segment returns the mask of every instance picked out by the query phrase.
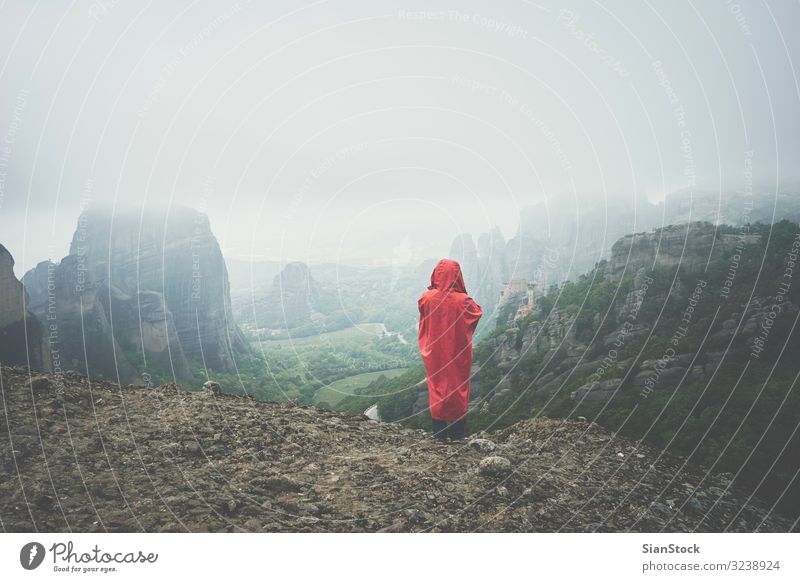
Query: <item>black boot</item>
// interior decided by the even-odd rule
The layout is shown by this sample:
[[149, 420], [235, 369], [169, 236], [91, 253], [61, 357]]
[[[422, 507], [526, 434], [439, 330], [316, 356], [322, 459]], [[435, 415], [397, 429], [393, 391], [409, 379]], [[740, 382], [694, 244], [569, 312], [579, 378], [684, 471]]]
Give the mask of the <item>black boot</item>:
[[466, 419], [462, 417], [462, 418], [450, 424], [447, 431], [449, 439], [455, 441], [463, 441], [465, 437], [466, 429]]
[[444, 442], [446, 440], [448, 429], [447, 423], [444, 421], [432, 419], [432, 425], [433, 435], [436, 440]]

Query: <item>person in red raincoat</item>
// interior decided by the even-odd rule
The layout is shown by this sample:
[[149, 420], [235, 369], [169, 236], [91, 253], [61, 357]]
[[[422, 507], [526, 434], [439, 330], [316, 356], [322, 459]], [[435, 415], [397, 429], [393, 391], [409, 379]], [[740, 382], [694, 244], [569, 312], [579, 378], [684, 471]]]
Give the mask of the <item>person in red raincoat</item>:
[[434, 436], [439, 439], [449, 438], [459, 440], [464, 437], [470, 389], [470, 373], [472, 362], [472, 336], [482, 315], [482, 308], [467, 294], [460, 266], [456, 260], [441, 259], [432, 272], [430, 285], [418, 301], [420, 317], [418, 332], [419, 348], [425, 366], [429, 393], [430, 412], [433, 422]]

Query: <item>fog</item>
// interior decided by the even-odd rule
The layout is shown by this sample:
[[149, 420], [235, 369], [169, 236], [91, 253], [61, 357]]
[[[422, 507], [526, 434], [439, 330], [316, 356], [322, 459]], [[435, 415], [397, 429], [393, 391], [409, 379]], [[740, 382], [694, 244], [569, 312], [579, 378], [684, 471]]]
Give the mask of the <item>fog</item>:
[[81, 208], [98, 203], [188, 205], [208, 213], [225, 255], [236, 258], [389, 263], [393, 253], [415, 258], [445, 255], [455, 234], [483, 232], [498, 224], [507, 238], [515, 232], [520, 208], [538, 201], [611, 197], [658, 201], [671, 191], [688, 188], [727, 192], [743, 189], [751, 169], [754, 187], [767, 193], [797, 188], [800, 153], [800, 91], [794, 66], [800, 51], [798, 2], [670, 2], [646, 3], [546, 2], [326, 2], [148, 3], [106, 0], [36, 3], [12, 0], [0, 7], [0, 241], [15, 255], [17, 275], [46, 257], [59, 259], [65, 254]]

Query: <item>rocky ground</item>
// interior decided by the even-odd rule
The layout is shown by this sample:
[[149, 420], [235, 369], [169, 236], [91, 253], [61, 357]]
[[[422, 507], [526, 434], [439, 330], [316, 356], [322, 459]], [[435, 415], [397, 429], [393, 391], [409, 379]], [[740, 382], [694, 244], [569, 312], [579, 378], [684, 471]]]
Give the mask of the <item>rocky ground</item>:
[[404, 532], [443, 531], [788, 531], [791, 525], [732, 487], [725, 475], [710, 475], [683, 460], [618, 437], [588, 421], [531, 420], [457, 444], [438, 444], [424, 432], [289, 403], [280, 405], [217, 392], [213, 384], [198, 392], [183, 391], [171, 384], [153, 389], [112, 384], [71, 373], [58, 377], [28, 374], [24, 368], [3, 368], [0, 433], [0, 527], [7, 532], [34, 531], [381, 531]]

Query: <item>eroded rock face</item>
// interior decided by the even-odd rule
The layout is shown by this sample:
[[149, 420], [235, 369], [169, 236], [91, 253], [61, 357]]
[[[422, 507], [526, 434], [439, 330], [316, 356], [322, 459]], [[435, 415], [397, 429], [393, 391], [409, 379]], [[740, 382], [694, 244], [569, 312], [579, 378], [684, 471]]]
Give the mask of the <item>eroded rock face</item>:
[[52, 359], [59, 369], [54, 371], [78, 370], [93, 376], [100, 376], [124, 382], [134, 382], [138, 377], [137, 371], [131, 363], [117, 340], [118, 335], [124, 335], [124, 327], [117, 321], [112, 334], [111, 314], [104, 304], [103, 299], [108, 303], [109, 290], [104, 284], [86, 285], [81, 264], [76, 256], [67, 256], [58, 264], [46, 261], [40, 263], [23, 277], [23, 282], [30, 295], [30, 308], [38, 317], [47, 322], [49, 340], [52, 352]]
[[114, 287], [111, 291], [100, 296], [113, 321], [115, 338], [127, 353], [143, 353], [146, 360], [142, 364], [157, 370], [174, 370], [176, 378], [185, 379], [191, 376], [185, 352], [176, 328], [174, 316], [166, 304], [164, 295], [155, 291], [143, 291], [131, 296]]
[[25, 292], [23, 286], [16, 278], [13, 271], [14, 262], [13, 258], [6, 248], [0, 245], [0, 327], [13, 323], [23, 318], [25, 310]]
[[188, 208], [172, 208], [169, 212], [159, 211], [111, 213], [108, 209], [90, 209], [81, 214], [68, 256], [56, 265], [45, 261], [25, 275], [24, 282], [31, 295], [31, 308], [43, 318], [49, 316], [54, 323], [66, 368], [117, 379], [124, 383], [132, 382], [148, 371], [168, 372], [180, 380], [191, 377], [188, 359], [203, 363], [209, 368], [224, 371], [234, 371], [234, 352], [247, 350], [244, 338], [231, 317], [228, 278], [222, 254], [205, 215]]
[[49, 370], [49, 359], [44, 327], [38, 319], [29, 311], [28, 298], [22, 283], [14, 275], [14, 259], [5, 247], [0, 244], [0, 365], [30, 365], [31, 368], [39, 370]]
[[279, 274], [274, 277], [272, 289], [265, 299], [258, 307], [261, 315], [258, 324], [279, 328], [290, 328], [311, 322], [316, 312], [315, 308], [319, 293], [319, 288], [308, 267], [305, 263], [296, 261], [286, 264]]
[[482, 444], [436, 444], [429, 433], [310, 407], [261, 402], [212, 389], [187, 393], [170, 384], [149, 390], [135, 385], [124, 388], [69, 372], [57, 378], [35, 377], [33, 402], [28, 370], [3, 368], [6, 414], [0, 414], [0, 432], [12, 436], [15, 447], [0, 447], [0, 466], [10, 468], [12, 478], [0, 480], [0, 514], [7, 532], [250, 531], [544, 532], [555, 531], [789, 531], [791, 523], [731, 483], [729, 476], [718, 475], [661, 449], [620, 437], [590, 422], [539, 418], [481, 435]]
[[687, 224], [675, 225], [662, 228], [652, 232], [631, 234], [620, 239], [613, 245], [609, 262], [608, 280], [615, 282], [620, 280], [625, 274], [635, 274], [639, 269], [667, 268], [681, 265], [685, 273], [696, 273], [702, 271], [708, 263], [718, 261], [729, 253], [739, 245], [743, 247], [760, 242], [759, 234], [721, 234], [713, 224], [705, 222], [695, 222]]
[[582, 385], [571, 394], [572, 399], [578, 401], [604, 401], [610, 399], [619, 387], [620, 383], [619, 380], [607, 380], [601, 382], [595, 381]]
[[460, 263], [467, 291], [484, 310], [484, 316], [480, 323], [480, 330], [493, 328], [496, 315], [495, 307], [501, 291], [508, 280], [509, 272], [506, 250], [507, 244], [499, 228], [495, 228], [489, 232], [480, 234], [477, 239], [477, 245], [471, 234], [464, 234], [456, 237], [451, 246], [449, 257]]
[[549, 356], [559, 349], [564, 351], [563, 360], [568, 363], [579, 359], [586, 346], [576, 338], [574, 322], [575, 315], [562, 309], [553, 309], [543, 321], [535, 321], [530, 323], [522, 330], [515, 327], [507, 329], [504, 333], [486, 341], [486, 345], [492, 346], [492, 358], [500, 368], [505, 370], [514, 366], [522, 358], [543, 354]]
[[[728, 265], [735, 253], [744, 253], [760, 242], [760, 235], [744, 231], [738, 234], [723, 234], [712, 223], [696, 222], [689, 224], [665, 227], [653, 232], [625, 236], [614, 245], [612, 255], [604, 271], [607, 282], [619, 283], [623, 277], [632, 277], [632, 287], [607, 315], [611, 331], [591, 342], [576, 333], [578, 309], [556, 307], [547, 313], [537, 311], [523, 324], [512, 323], [503, 332], [483, 342], [492, 364], [513, 378], [516, 370], [524, 368], [526, 359], [548, 363], [544, 373], [534, 374], [524, 385], [505, 380], [494, 387], [492, 399], [512, 401], [529, 388], [538, 394], [556, 394], [566, 389], [574, 402], [606, 402], [619, 394], [638, 393], [644, 397], [652, 391], [671, 392], [686, 384], [711, 381], [726, 355], [715, 347], [700, 354], [681, 350], [682, 342], [676, 341], [677, 348], [658, 359], [621, 358], [618, 354], [627, 346], [638, 346], [648, 338], [657, 322], [658, 309], [644, 316], [640, 312], [645, 296], [655, 306], [663, 305], [668, 295], [685, 296], [700, 289], [696, 280], [702, 279], [710, 256], [712, 265]], [[760, 337], [773, 320], [792, 320], [800, 309], [798, 305], [784, 297], [755, 295], [747, 303], [718, 321], [708, 337], [719, 346], [728, 346], [735, 337], [743, 346], [731, 348], [725, 367], [741, 356], [742, 349], [758, 353]], [[662, 289], [654, 293], [655, 268], [675, 268], [680, 264], [681, 270], [666, 292]], [[668, 327], [670, 335], [675, 332], [675, 326]], [[719, 292], [708, 288], [703, 294]]]

